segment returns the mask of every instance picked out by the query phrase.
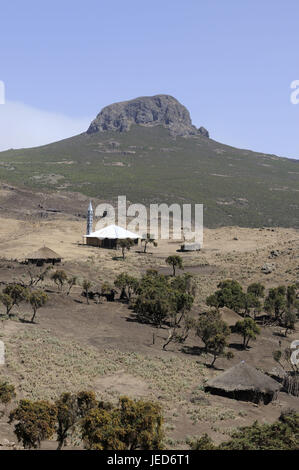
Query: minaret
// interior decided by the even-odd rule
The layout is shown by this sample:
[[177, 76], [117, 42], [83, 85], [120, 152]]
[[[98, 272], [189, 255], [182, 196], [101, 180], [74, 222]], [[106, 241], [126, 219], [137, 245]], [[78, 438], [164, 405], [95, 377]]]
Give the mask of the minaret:
[[93, 229], [93, 209], [91, 201], [90, 202], [88, 207], [87, 216], [87, 224], [86, 235], [90, 235]]

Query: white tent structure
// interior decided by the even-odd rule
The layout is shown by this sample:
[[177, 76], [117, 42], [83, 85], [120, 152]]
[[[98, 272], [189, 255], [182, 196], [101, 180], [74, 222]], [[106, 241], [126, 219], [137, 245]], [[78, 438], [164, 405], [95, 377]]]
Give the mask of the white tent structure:
[[110, 225], [104, 228], [84, 236], [86, 245], [103, 247], [108, 248], [117, 248], [117, 241], [121, 239], [132, 239], [138, 245], [138, 240], [142, 238], [141, 236], [133, 232], [127, 230], [119, 226], [115, 225]]

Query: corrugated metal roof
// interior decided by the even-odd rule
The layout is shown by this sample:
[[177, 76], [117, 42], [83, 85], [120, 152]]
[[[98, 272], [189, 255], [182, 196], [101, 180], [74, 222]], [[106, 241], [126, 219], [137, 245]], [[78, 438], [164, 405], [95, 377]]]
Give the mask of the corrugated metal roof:
[[124, 239], [128, 238], [135, 239], [139, 239], [143, 238], [139, 235], [133, 232], [127, 230], [119, 226], [114, 225], [110, 225], [100, 230], [93, 232], [88, 235], [85, 235], [85, 237], [89, 237], [103, 239], [107, 238], [108, 239]]

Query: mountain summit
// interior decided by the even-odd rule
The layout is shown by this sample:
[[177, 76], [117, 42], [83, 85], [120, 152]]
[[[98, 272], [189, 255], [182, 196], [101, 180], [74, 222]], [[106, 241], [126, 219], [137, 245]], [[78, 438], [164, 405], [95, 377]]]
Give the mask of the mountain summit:
[[186, 107], [173, 97], [169, 95], [157, 95], [153, 96], [141, 97], [132, 100], [112, 104], [104, 108], [100, 112], [90, 125], [87, 131], [88, 134], [99, 132], [111, 131], [128, 132], [133, 124], [150, 127], [161, 125], [168, 129], [172, 136], [179, 136], [202, 135], [209, 137], [208, 131], [202, 127], [198, 129], [192, 124], [189, 112]]
[[166, 95], [157, 95], [109, 105], [102, 110], [91, 124], [88, 131], [61, 141], [39, 147], [0, 152], [0, 181], [37, 189], [41, 192], [46, 188], [55, 191], [68, 191], [77, 192], [109, 202], [124, 194], [131, 203], [204, 204], [204, 227], [227, 226], [260, 227], [271, 226], [299, 227], [298, 177], [299, 173], [299, 160], [293, 160], [237, 148], [220, 143], [208, 137], [207, 131], [197, 129], [192, 123], [188, 110], [173, 97]]

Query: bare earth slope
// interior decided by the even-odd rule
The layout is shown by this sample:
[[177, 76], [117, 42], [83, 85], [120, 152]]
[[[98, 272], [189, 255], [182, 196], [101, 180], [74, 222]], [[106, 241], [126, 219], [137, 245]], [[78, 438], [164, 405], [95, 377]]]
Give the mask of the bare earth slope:
[[[49, 303], [38, 312], [37, 323], [33, 325], [14, 318], [0, 322], [0, 335], [6, 346], [6, 365], [0, 369], [0, 375], [16, 385], [18, 398], [24, 397], [53, 399], [63, 390], [76, 391], [87, 388], [94, 389], [99, 397], [114, 400], [123, 393], [135, 397], [146, 397], [161, 402], [166, 419], [167, 446], [184, 449], [186, 436], [195, 436], [207, 432], [218, 442], [225, 440], [232, 429], [251, 423], [256, 419], [262, 422], [273, 422], [285, 408], [299, 409], [299, 399], [280, 392], [277, 401], [266, 406], [257, 406], [253, 404], [205, 394], [202, 389], [206, 381], [242, 359], [268, 373], [275, 365], [271, 352], [279, 348], [279, 340], [284, 348], [299, 335], [296, 331], [287, 338], [277, 336], [277, 328], [265, 328], [249, 350], [244, 352], [240, 349], [241, 337], [232, 334], [230, 348], [236, 356], [230, 361], [219, 358], [216, 370], [211, 370], [204, 365], [211, 360], [200, 351], [198, 338], [191, 336], [185, 345], [170, 345], [167, 352], [161, 350], [168, 333], [166, 328], [158, 329], [137, 323], [131, 310], [124, 304], [118, 302], [86, 303], [79, 287], [75, 287], [70, 296], [58, 293], [55, 285], [48, 277], [43, 284], [49, 296]], [[149, 266], [166, 273], [165, 256], [176, 253], [181, 241], [161, 242], [147, 254], [140, 253], [138, 248], [131, 250], [124, 262], [119, 257], [120, 253], [81, 245], [80, 241], [85, 228], [85, 220], [72, 215], [54, 214], [50, 218], [38, 220], [15, 218], [4, 216], [0, 219], [0, 250], [3, 258], [0, 263], [0, 283], [26, 279], [26, 266], [10, 259], [22, 260], [27, 253], [45, 244], [62, 255], [64, 259], [62, 267], [67, 273], [79, 276], [79, 282], [88, 278], [96, 289], [104, 281], [113, 282], [118, 272], [127, 271], [139, 277]], [[216, 229], [205, 229], [205, 247], [200, 253], [183, 253], [185, 269], [195, 276], [198, 287], [194, 315], [203, 307], [206, 296], [213, 292], [219, 281], [228, 278], [238, 279], [244, 287], [255, 281], [262, 281], [268, 287], [293, 283], [298, 279], [299, 239], [298, 230], [282, 228], [268, 229], [252, 229], [233, 227], [223, 227]], [[11, 428], [7, 423], [8, 408], [0, 421], [0, 443], [5, 439], [16, 441]], [[26, 304], [15, 310], [21, 319], [30, 318], [30, 307]], [[266, 261], [274, 264], [274, 271], [267, 276], [260, 271]], [[55, 442], [45, 442], [43, 448], [55, 448]], [[279, 254], [275, 259], [268, 259], [273, 249]], [[153, 333], [157, 336], [153, 345]]]

